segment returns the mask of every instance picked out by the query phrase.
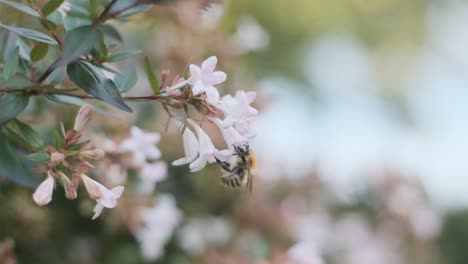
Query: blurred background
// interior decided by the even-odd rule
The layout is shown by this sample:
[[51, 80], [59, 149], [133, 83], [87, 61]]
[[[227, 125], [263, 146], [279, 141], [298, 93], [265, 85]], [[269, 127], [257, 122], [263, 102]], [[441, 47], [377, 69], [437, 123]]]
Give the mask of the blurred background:
[[[165, 129], [168, 118], [157, 103], [140, 103], [130, 105], [137, 110], [134, 116], [109, 108], [107, 114], [98, 114], [87, 133], [98, 142], [118, 143], [127, 136], [131, 125], [162, 134], [159, 148], [168, 167], [167, 177], [156, 185], [154, 190], [142, 192], [137, 172], [112, 166], [112, 159], [108, 158], [94, 171], [97, 178], [110, 184], [126, 182], [126, 191], [117, 208], [107, 211], [96, 221], [89, 220], [93, 204], [83, 189], [76, 201], [65, 200], [62, 189], [57, 189], [51, 204], [44, 208], [37, 207], [31, 200], [32, 190], [6, 181], [0, 181], [0, 263], [58, 263], [283, 263], [330, 264], [468, 263], [468, 215], [468, 2], [459, 0], [373, 0], [262, 0], [190, 1], [186, 0], [154, 7], [145, 13], [115, 24], [124, 34], [124, 48], [142, 49], [159, 71], [169, 69], [173, 75], [183, 73], [190, 63], [198, 64], [212, 54], [218, 57], [218, 68], [228, 74], [227, 82], [219, 87], [221, 94], [233, 94], [238, 90], [257, 91], [255, 106], [260, 111], [253, 125], [257, 136], [250, 143], [259, 160], [252, 194], [227, 190], [219, 183], [220, 167], [212, 165], [197, 173], [190, 173], [188, 167], [173, 167], [169, 163], [183, 155], [181, 136], [173, 129]], [[61, 121], [71, 127], [77, 108], [36, 100], [20, 118], [46, 134]], [[111, 66], [117, 68], [136, 67], [139, 78], [136, 87], [128, 95], [151, 94], [142, 66], [142, 56]], [[9, 8], [1, 6], [0, 17], [8, 23], [28, 23], [21, 14], [8, 12]], [[218, 131], [207, 128], [218, 147], [224, 144]]]

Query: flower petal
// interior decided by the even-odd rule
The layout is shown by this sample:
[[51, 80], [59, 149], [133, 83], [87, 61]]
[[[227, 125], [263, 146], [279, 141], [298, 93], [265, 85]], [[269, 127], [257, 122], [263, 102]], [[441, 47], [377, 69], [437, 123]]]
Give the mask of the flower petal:
[[172, 165], [177, 166], [186, 164], [191, 162], [196, 159], [196, 158], [198, 154], [199, 144], [194, 134], [187, 126], [183, 134], [183, 141], [185, 156], [186, 157], [173, 161]]
[[196, 82], [200, 80], [201, 76], [201, 69], [196, 65], [192, 64], [189, 66], [190, 74], [191, 75], [187, 80], [187, 82], [188, 84], [193, 86]]
[[116, 199], [120, 198], [123, 193], [124, 189], [124, 187], [122, 186], [116, 186], [118, 187], [113, 187], [115, 188], [111, 189], [111, 191]]
[[193, 95], [198, 95], [203, 93], [204, 91], [205, 93], [205, 88], [206, 86], [200, 81], [198, 81], [193, 85], [192, 90]]
[[215, 106], [219, 105], [219, 94], [218, 90], [214, 87], [213, 86], [209, 86], [205, 88], [205, 90], [207, 97], [206, 101], [210, 104]]
[[212, 56], [203, 61], [201, 66], [202, 72], [207, 73], [212, 73], [215, 68], [217, 64], [217, 58], [216, 56]]
[[214, 85], [221, 83], [225, 81], [227, 77], [226, 73], [225, 73], [221, 71], [217, 71], [217, 72], [212, 73], [209, 77], [207, 81], [211, 84]]
[[94, 208], [93, 210], [94, 214], [92, 218], [92, 220], [94, 220], [98, 218], [101, 214], [103, 210], [104, 206], [98, 202]]

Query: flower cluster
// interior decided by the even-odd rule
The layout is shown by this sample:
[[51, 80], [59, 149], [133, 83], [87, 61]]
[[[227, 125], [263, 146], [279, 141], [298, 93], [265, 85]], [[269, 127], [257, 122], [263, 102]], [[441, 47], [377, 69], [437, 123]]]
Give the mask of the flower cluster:
[[[251, 131], [250, 124], [257, 114], [257, 110], [251, 106], [256, 96], [256, 92], [250, 92], [238, 91], [234, 96], [226, 95], [221, 98], [218, 91], [214, 85], [220, 84], [226, 80], [226, 73], [219, 71], [214, 71], [218, 60], [215, 56], [211, 56], [202, 63], [201, 67], [191, 64], [190, 67], [190, 76], [183, 84], [189, 84], [192, 95], [200, 95], [206, 102], [210, 111], [207, 113], [208, 120], [217, 125], [221, 132], [228, 148], [224, 150], [218, 150], [214, 145], [209, 137], [197, 123], [193, 119], [187, 118], [187, 122], [181, 126], [182, 130], [185, 157], [177, 160], [172, 163], [174, 165], [182, 165], [190, 163], [189, 166], [192, 172], [201, 170], [206, 164], [215, 162], [215, 156], [225, 157], [231, 155], [233, 146], [238, 146], [246, 143], [255, 136]], [[181, 89], [187, 86], [177, 85], [172, 89]], [[196, 136], [189, 127], [188, 125], [195, 130]]]
[[92, 117], [93, 113], [91, 105], [87, 104], [81, 107], [76, 117], [73, 129], [66, 131], [63, 125], [61, 126], [62, 130], [62, 134], [56, 133], [53, 144], [46, 147], [45, 151], [32, 154], [32, 157], [46, 157], [43, 161], [45, 168], [36, 168], [36, 172], [42, 172], [47, 175], [46, 179], [37, 187], [33, 195], [33, 199], [39, 206], [43, 206], [51, 202], [54, 188], [58, 179], [62, 183], [67, 199], [77, 199], [77, 190], [81, 181], [83, 182], [86, 189], [92, 199], [96, 200], [96, 205], [94, 211], [93, 219], [95, 219], [101, 214], [104, 207], [109, 208], [114, 208], [117, 204], [117, 199], [120, 198], [124, 190], [124, 186], [118, 186], [110, 190], [85, 174], [89, 168], [95, 168], [89, 160], [97, 160], [102, 158], [105, 154], [103, 150], [95, 147], [87, 141], [80, 142], [82, 136], [81, 132]]

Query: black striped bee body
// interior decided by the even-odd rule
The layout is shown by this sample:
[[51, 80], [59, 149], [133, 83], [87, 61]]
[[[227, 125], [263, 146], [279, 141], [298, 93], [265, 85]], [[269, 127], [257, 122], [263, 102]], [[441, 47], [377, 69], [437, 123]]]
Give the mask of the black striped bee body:
[[250, 149], [248, 144], [241, 146], [234, 146], [233, 158], [230, 162], [222, 161], [216, 158], [216, 161], [221, 167], [224, 172], [221, 177], [221, 181], [225, 186], [236, 189], [242, 186], [246, 186], [246, 190], [250, 192], [252, 191], [253, 177], [253, 173], [255, 169], [256, 165], [256, 160], [255, 156]]

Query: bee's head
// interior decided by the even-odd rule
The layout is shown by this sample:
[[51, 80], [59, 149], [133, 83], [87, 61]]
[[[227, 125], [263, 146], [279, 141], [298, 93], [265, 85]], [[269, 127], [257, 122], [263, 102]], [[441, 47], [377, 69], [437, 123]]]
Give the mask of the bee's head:
[[241, 146], [234, 146], [235, 152], [240, 155], [244, 156], [249, 154], [250, 150], [249, 148], [249, 144], [247, 143], [246, 143]]

